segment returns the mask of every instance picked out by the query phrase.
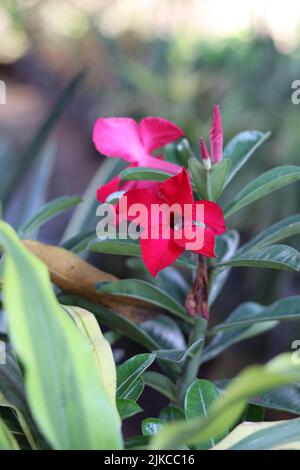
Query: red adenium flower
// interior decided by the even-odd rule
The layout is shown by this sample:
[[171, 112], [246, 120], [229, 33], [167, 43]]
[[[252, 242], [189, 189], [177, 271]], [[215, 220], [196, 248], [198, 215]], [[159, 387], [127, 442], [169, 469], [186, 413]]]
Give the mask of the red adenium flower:
[[[222, 209], [215, 203], [211, 201], [194, 201], [192, 188], [188, 172], [184, 168], [179, 174], [157, 185], [152, 189], [136, 189], [130, 190], [120, 199], [117, 210], [122, 215], [122, 207], [126, 207], [128, 220], [133, 220], [137, 216], [128, 217], [129, 208], [137, 204], [141, 204], [147, 208], [147, 216], [140, 224], [141, 228], [145, 230], [146, 236], [141, 235], [140, 240], [143, 261], [152, 275], [156, 276], [158, 272], [173, 263], [187, 248], [195, 252], [210, 257], [215, 257], [215, 236], [223, 233], [226, 229]], [[153, 218], [151, 209], [155, 204], [163, 208], [173, 208], [170, 221], [170, 210], [166, 217], [159, 217]], [[199, 248], [190, 248], [191, 244], [197, 237], [203, 241]], [[163, 228], [169, 223], [169, 238], [164, 238], [163, 233]], [[187, 237], [186, 232], [187, 227], [191, 229], [193, 238]], [[178, 214], [180, 218], [180, 223], [175, 223], [177, 216]], [[153, 237], [153, 227], [158, 229]], [[204, 211], [199, 211], [200, 206]]]
[[[152, 156], [153, 151], [160, 148], [165, 145], [178, 139], [184, 135], [183, 131], [175, 124], [165, 119], [156, 117], [148, 117], [141, 120], [139, 124], [134, 120], [130, 118], [99, 118], [96, 122], [93, 133], [93, 141], [97, 150], [103, 154], [110, 157], [118, 157], [130, 162], [130, 166], [142, 166], [155, 168], [167, 171], [173, 174], [177, 174], [182, 168], [174, 164], [163, 160], [161, 156]], [[120, 178], [117, 176], [107, 184], [99, 188], [97, 192], [97, 197], [100, 202], [105, 202], [106, 198], [112, 193], [120, 189]], [[122, 185], [122, 189], [128, 189], [134, 187], [152, 187], [157, 184], [151, 182], [131, 182]]]
[[223, 138], [222, 119], [219, 107], [218, 105], [215, 105], [213, 111], [213, 115], [211, 127], [210, 132], [210, 146], [211, 154], [210, 156], [204, 139], [202, 137], [200, 140], [200, 145], [201, 155], [204, 163], [211, 159], [213, 163], [217, 163], [222, 160], [223, 146]]

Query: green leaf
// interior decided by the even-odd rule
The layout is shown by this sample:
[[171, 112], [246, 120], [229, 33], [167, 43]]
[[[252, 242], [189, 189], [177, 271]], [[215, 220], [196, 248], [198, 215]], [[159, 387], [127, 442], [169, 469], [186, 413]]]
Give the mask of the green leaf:
[[185, 415], [187, 419], [192, 419], [198, 417], [207, 417], [209, 408], [216, 399], [219, 398], [220, 394], [216, 386], [211, 382], [207, 380], [201, 379], [196, 379], [189, 387], [186, 393], [184, 407], [185, 411]]
[[241, 253], [247, 251], [264, 247], [300, 233], [300, 215], [296, 215], [286, 218], [275, 224], [269, 227], [261, 232], [251, 240], [245, 244], [239, 249], [237, 253]]
[[116, 313], [106, 308], [101, 305], [95, 304], [80, 297], [67, 295], [60, 295], [59, 298], [62, 304], [69, 305], [75, 305], [88, 310], [93, 313], [101, 324], [103, 324], [129, 338], [146, 348], [148, 350], [158, 349], [159, 345], [137, 325]]
[[262, 407], [285, 411], [291, 413], [300, 415], [300, 383], [295, 383], [290, 385], [273, 390], [262, 394], [251, 399], [249, 402]]
[[18, 444], [13, 435], [7, 427], [3, 420], [0, 417], [0, 450], [19, 450], [19, 448]]
[[117, 406], [120, 417], [122, 421], [139, 413], [143, 411], [141, 407], [134, 401], [129, 399], [119, 398], [117, 400]]
[[25, 388], [31, 411], [41, 430], [54, 449], [116, 449], [121, 447], [119, 420], [116, 410], [112, 407], [97, 370], [88, 342], [71, 319], [58, 304], [52, 288], [46, 266], [26, 249], [17, 237], [13, 229], [4, 222], [0, 222], [0, 242], [6, 253], [4, 264], [4, 286], [3, 290], [4, 302], [12, 342], [25, 370]]
[[224, 158], [219, 163], [213, 164], [209, 170], [210, 185], [211, 197], [213, 201], [217, 201], [220, 196], [222, 195], [225, 185], [231, 166], [231, 160]]
[[121, 297], [132, 298], [145, 301], [164, 309], [193, 325], [193, 321], [187, 314], [185, 308], [169, 295], [157, 287], [147, 282], [136, 279], [124, 279], [126, 280], [115, 281], [99, 286], [99, 291], [104, 292]]
[[257, 394], [262, 393], [274, 388], [289, 384], [300, 379], [300, 367], [294, 364], [290, 354], [284, 354], [267, 363], [265, 366], [257, 366], [249, 367], [239, 374], [235, 381], [226, 388], [225, 392], [211, 407], [207, 418], [196, 418], [186, 421], [180, 421], [164, 425], [160, 431], [151, 441], [151, 449], [159, 450], [166, 449], [170, 450], [178, 447], [183, 444], [199, 445], [206, 442], [214, 436], [220, 436], [227, 429], [233, 426], [245, 408], [248, 399]]
[[142, 375], [149, 366], [154, 362], [155, 358], [155, 354], [140, 354], [131, 358], [117, 368], [117, 397], [127, 399], [130, 395], [131, 391], [134, 386], [136, 382]]
[[112, 351], [109, 342], [106, 340], [101, 331], [98, 323], [95, 317], [92, 313], [85, 309], [78, 307], [63, 306], [64, 310], [69, 314], [79, 329], [88, 341], [100, 378], [100, 380], [104, 387], [113, 407], [116, 406], [115, 400], [116, 396], [116, 369]]
[[61, 244], [62, 247], [77, 254], [78, 254], [86, 250], [90, 242], [94, 239], [95, 235], [95, 229], [88, 231], [79, 234], [73, 237], [72, 237]]
[[[53, 172], [54, 164], [56, 156], [56, 146], [48, 145], [43, 151], [39, 159], [35, 163], [31, 177], [30, 183], [26, 189], [26, 196], [22, 201], [19, 211], [17, 223], [17, 228], [22, 227], [27, 221], [33, 217], [37, 210], [46, 203], [48, 184]], [[37, 235], [35, 232], [34, 236], [36, 239]]]
[[186, 349], [186, 343], [185, 338], [180, 328], [176, 322], [170, 317], [166, 315], [157, 315], [156, 317], [141, 324], [141, 328], [157, 342], [162, 349], [173, 349], [182, 350]]
[[[229, 230], [224, 234], [216, 238], [216, 244], [217, 262], [223, 262], [229, 260], [235, 253], [237, 249], [239, 242], [239, 235], [237, 231], [233, 230]], [[210, 279], [209, 294], [208, 303], [210, 307], [213, 304], [219, 295], [223, 287], [227, 280], [230, 273], [230, 268], [219, 267], [215, 267], [211, 272]]]
[[[241, 304], [227, 319], [223, 324], [216, 326], [218, 332], [218, 327], [222, 328], [222, 325], [230, 325], [233, 327], [228, 330], [222, 331], [218, 334], [215, 337], [203, 351], [202, 362], [205, 362], [212, 359], [231, 346], [241, 341], [268, 331], [277, 325], [278, 321], [266, 321], [262, 323], [256, 322], [257, 317], [263, 317], [265, 309], [266, 308], [256, 303], [246, 302], [248, 303]], [[244, 326], [237, 327], [236, 324], [244, 320], [248, 321], [251, 320], [251, 323]]]
[[163, 395], [167, 397], [171, 401], [176, 401], [176, 390], [175, 386], [171, 380], [166, 376], [160, 373], [151, 371], [148, 371], [143, 374], [143, 379], [146, 385], [159, 392]]
[[[133, 256], [141, 256], [141, 251], [140, 246], [138, 240], [134, 240], [128, 239], [123, 240], [118, 238], [114, 239], [104, 238], [102, 239], [96, 239], [91, 241], [88, 245], [87, 249], [93, 252], [118, 255]], [[191, 260], [185, 256], [181, 256], [174, 264], [178, 266], [184, 267], [188, 269], [196, 269], [196, 264]]]
[[127, 168], [121, 172], [119, 176], [122, 181], [142, 180], [163, 181], [173, 176], [172, 174], [161, 170], [145, 167], [135, 167], [131, 168]]
[[145, 386], [144, 381], [142, 378], [138, 378], [132, 386], [130, 391], [128, 394], [127, 398], [135, 402], [139, 399], [143, 392]]
[[270, 132], [264, 133], [257, 131], [253, 130], [239, 133], [231, 140], [228, 143], [224, 149], [223, 154], [223, 158], [230, 159], [232, 163], [230, 173], [227, 179], [226, 186], [231, 181], [236, 174], [241, 168], [249, 159], [255, 151], [264, 142], [268, 139], [271, 134]]
[[76, 196], [64, 196], [55, 199], [47, 203], [37, 211], [31, 219], [22, 227], [20, 231], [23, 238], [27, 237], [30, 233], [54, 217], [68, 209], [73, 207], [81, 202], [80, 198]]
[[189, 166], [192, 176], [193, 182], [199, 197], [202, 198], [215, 201], [219, 198], [223, 191], [225, 184], [231, 165], [231, 161], [228, 159], [224, 159], [220, 162], [211, 166], [208, 170], [200, 161], [195, 158], [191, 158], [189, 161]]
[[230, 315], [226, 321], [209, 330], [209, 335], [246, 326], [250, 326], [259, 322], [264, 322], [290, 320], [300, 320], [300, 296], [291, 296], [282, 299], [268, 306], [264, 306], [254, 303], [247, 302], [241, 305]]
[[254, 404], [249, 403], [243, 415], [242, 420], [242, 421], [253, 422], [260, 422], [264, 421], [265, 413], [265, 408]]
[[167, 422], [177, 421], [180, 420], [185, 419], [185, 415], [183, 409], [175, 405], [169, 405], [161, 410], [159, 417], [162, 421]]
[[179, 364], [183, 363], [190, 354], [195, 353], [201, 346], [202, 348], [203, 338], [200, 338], [189, 346], [187, 349], [183, 350], [169, 349], [168, 351], [167, 349], [157, 350], [153, 351], [156, 355], [158, 359], [169, 362]]
[[[211, 382], [207, 380], [201, 379], [196, 379], [189, 387], [186, 393], [185, 398], [184, 407], [185, 411], [185, 415], [187, 419], [192, 419], [200, 417], [203, 418], [207, 418], [209, 409], [215, 401], [219, 398], [220, 394], [216, 386]], [[201, 446], [201, 448], [209, 448], [215, 445], [217, 441], [215, 438], [211, 438], [208, 442]]]
[[199, 198], [207, 200], [211, 198], [210, 189], [208, 185], [208, 170], [204, 166], [198, 159], [194, 158], [190, 158], [188, 163], [190, 171], [192, 176], [192, 180]]
[[6, 355], [6, 364], [0, 364], [0, 406], [8, 407], [12, 409], [16, 415], [21, 428], [25, 435], [32, 449], [37, 449], [37, 442], [41, 447], [40, 436], [31, 415], [26, 398], [23, 379], [20, 369], [12, 353], [7, 346]]
[[142, 434], [145, 436], [152, 436], [156, 434], [157, 434], [163, 423], [164, 422], [160, 419], [156, 418], [147, 418], [142, 421]]
[[33, 161], [36, 159], [54, 127], [73, 97], [85, 76], [85, 72], [83, 71], [75, 76], [69, 83], [65, 89], [58, 98], [51, 111], [39, 129], [36, 135], [12, 167], [10, 173], [5, 173], [5, 178], [1, 183], [0, 198], [4, 205], [18, 186], [19, 182], [22, 178], [24, 173], [29, 169]]
[[287, 185], [297, 181], [300, 179], [300, 167], [298, 166], [288, 165], [290, 166], [281, 166], [270, 170], [260, 175], [243, 188], [234, 198], [230, 204], [225, 208], [224, 213], [225, 218], [227, 218], [242, 208], [267, 195]]
[[252, 250], [238, 254], [228, 260], [215, 264], [219, 266], [254, 267], [295, 271], [299, 271], [300, 265], [300, 253], [295, 249], [286, 245], [273, 245], [265, 247], [256, 250]]
[[262, 429], [239, 441], [230, 447], [230, 450], [265, 450], [288, 444], [285, 448], [290, 449], [299, 449], [300, 447], [299, 437], [300, 431], [300, 417], [292, 420], [274, 423], [275, 422], [267, 423], [261, 423], [260, 426]]

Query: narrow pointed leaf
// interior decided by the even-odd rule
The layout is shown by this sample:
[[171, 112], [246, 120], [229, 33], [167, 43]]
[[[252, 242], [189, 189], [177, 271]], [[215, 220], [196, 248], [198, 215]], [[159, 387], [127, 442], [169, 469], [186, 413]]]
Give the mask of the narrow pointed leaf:
[[227, 218], [242, 208], [271, 193], [285, 186], [294, 182], [299, 181], [300, 177], [300, 167], [298, 166], [287, 165], [274, 168], [260, 175], [243, 188], [234, 198], [232, 202], [225, 208], [224, 213], [225, 218]]
[[253, 130], [239, 133], [231, 140], [228, 143], [224, 149], [223, 158], [230, 159], [232, 163], [229, 175], [227, 179], [226, 186], [231, 181], [236, 174], [249, 159], [258, 148], [269, 138], [271, 132], [263, 133], [259, 131]]
[[135, 167], [131, 168], [127, 168], [120, 173], [120, 177], [122, 181], [141, 180], [164, 181], [169, 178], [173, 176], [172, 174], [165, 171], [155, 169], [146, 167]]
[[23, 238], [28, 236], [31, 232], [38, 228], [51, 219], [61, 213], [75, 206], [81, 202], [80, 198], [76, 196], [64, 196], [55, 199], [49, 202], [39, 209], [27, 222], [20, 230]]
[[113, 282], [102, 285], [99, 286], [99, 291], [119, 296], [123, 296], [145, 301], [164, 309], [190, 323], [194, 323], [187, 314], [184, 307], [175, 300], [169, 295], [154, 285], [137, 279], [128, 279]]
[[300, 253], [295, 249], [286, 245], [271, 245], [263, 248], [250, 250], [236, 255], [227, 261], [216, 264], [221, 266], [253, 267], [277, 269], [295, 271], [299, 271], [300, 265]]
[[300, 233], [300, 214], [286, 218], [262, 231], [252, 239], [241, 247], [238, 251], [238, 253], [246, 252], [255, 249], [261, 248], [278, 242], [292, 236]]

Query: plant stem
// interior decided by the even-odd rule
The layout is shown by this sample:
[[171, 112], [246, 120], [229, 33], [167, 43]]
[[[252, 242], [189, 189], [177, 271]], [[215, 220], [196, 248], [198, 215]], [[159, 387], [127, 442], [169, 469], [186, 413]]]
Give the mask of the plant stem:
[[182, 373], [178, 380], [177, 385], [178, 394], [177, 397], [179, 405], [183, 405], [185, 394], [187, 389], [192, 382], [196, 379], [201, 360], [201, 357], [204, 344], [204, 334], [206, 330], [208, 321], [208, 274], [206, 258], [199, 254], [198, 259], [198, 266], [196, 276], [192, 287], [186, 299], [186, 307], [188, 314], [195, 317], [195, 324], [190, 334], [188, 346], [191, 345], [201, 338], [203, 338], [203, 340], [196, 351], [187, 358], [182, 370]]
[[[201, 359], [202, 352], [204, 344], [204, 339], [195, 353], [192, 354], [187, 358], [182, 370], [182, 373], [178, 380], [177, 385], [178, 394], [177, 395], [178, 404], [181, 406], [184, 404], [184, 398], [187, 390], [191, 383], [196, 379]], [[200, 316], [196, 316], [196, 320], [189, 339], [189, 345], [200, 339], [202, 337], [207, 325], [207, 321]]]

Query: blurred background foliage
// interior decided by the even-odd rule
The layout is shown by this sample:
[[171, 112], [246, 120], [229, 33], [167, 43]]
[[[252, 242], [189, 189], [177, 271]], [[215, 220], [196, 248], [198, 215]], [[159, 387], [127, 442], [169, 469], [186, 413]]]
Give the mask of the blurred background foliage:
[[[300, 164], [300, 107], [291, 103], [291, 83], [300, 77], [300, 53], [299, 42], [300, 6], [295, 0], [278, 1], [192, 0], [144, 0], [139, 2], [128, 0], [19, 0], [0, 0], [0, 78], [7, 83], [7, 104], [0, 107], [0, 154], [3, 171], [0, 180], [5, 181], [8, 176], [3, 161], [19, 162], [23, 152], [71, 77], [82, 68], [87, 67], [87, 77], [50, 135], [44, 151], [39, 153], [52, 175], [47, 190], [47, 199], [66, 194], [81, 194], [103, 161], [93, 148], [91, 134], [94, 121], [99, 116], [130, 116], [138, 119], [147, 115], [163, 116], [178, 123], [185, 131], [196, 153], [200, 136], [208, 137], [212, 106], [217, 102], [221, 106], [226, 141], [245, 129], [272, 130], [272, 135], [240, 173], [229, 190], [228, 198], [255, 176], [268, 169], [281, 164]], [[269, 303], [286, 295], [299, 293], [299, 280], [292, 274], [250, 269], [234, 269], [221, 299], [214, 308], [212, 322], [225, 317], [241, 301], [251, 300], [263, 303]], [[299, 184], [286, 188], [233, 217], [229, 224], [240, 230], [242, 240], [246, 241], [262, 229], [282, 218], [299, 212]], [[288, 348], [295, 337], [295, 325], [287, 323], [261, 338], [238, 345], [239, 355], [233, 347], [214, 364], [213, 375], [224, 378], [234, 373], [250, 360], [264, 360]], [[41, 170], [29, 167], [15, 186], [5, 210], [6, 219], [15, 224], [22, 218], [22, 204], [29, 194], [33, 179]], [[40, 235], [42, 242], [59, 243], [69, 216], [64, 214], [45, 226]], [[124, 275], [126, 269], [119, 258], [96, 258], [97, 263], [115, 273]], [[299, 238], [289, 243], [299, 249]]]

